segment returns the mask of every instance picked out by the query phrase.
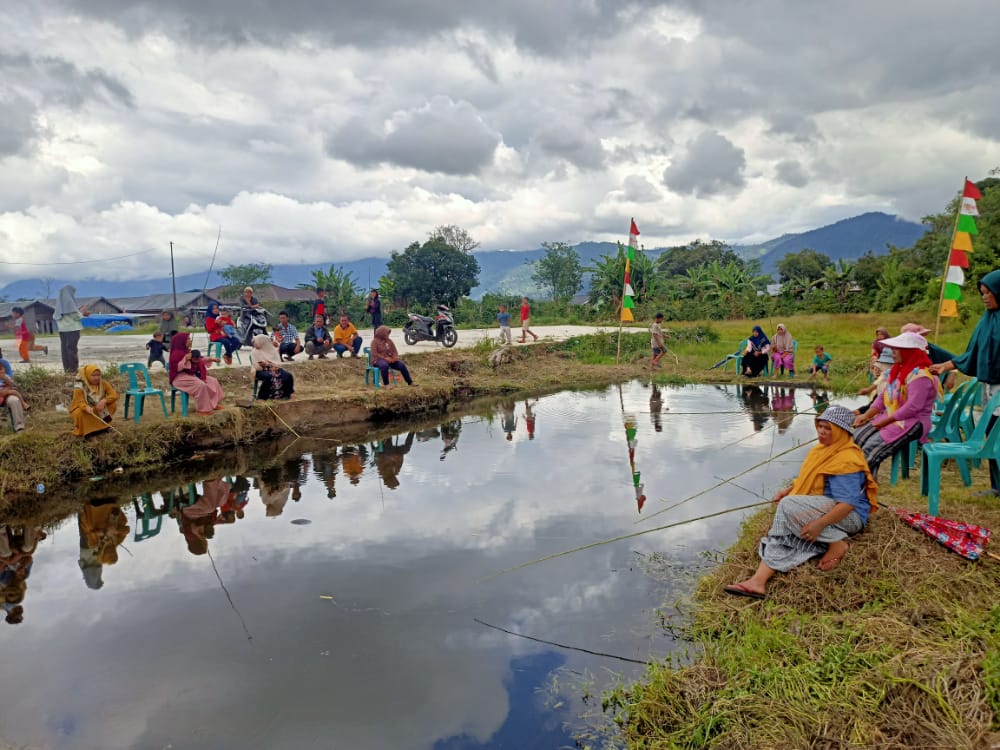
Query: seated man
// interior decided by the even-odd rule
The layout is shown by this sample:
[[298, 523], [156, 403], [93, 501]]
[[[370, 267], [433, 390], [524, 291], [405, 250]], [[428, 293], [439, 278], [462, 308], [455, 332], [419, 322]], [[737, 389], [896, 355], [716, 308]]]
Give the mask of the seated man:
[[329, 331], [325, 326], [324, 315], [320, 313], [316, 313], [314, 317], [314, 324], [306, 331], [305, 338], [305, 350], [310, 360], [312, 360], [316, 354], [321, 358], [326, 358], [326, 355], [332, 347], [332, 339]]
[[282, 310], [279, 314], [279, 323], [275, 326], [274, 333], [274, 342], [278, 349], [281, 359], [287, 358], [291, 362], [295, 354], [302, 352], [303, 348], [300, 341], [297, 330], [294, 326], [289, 323], [289, 316], [286, 310]]
[[10, 413], [13, 423], [15, 432], [19, 432], [23, 430], [25, 426], [25, 411], [28, 407], [21, 394], [17, 391], [13, 380], [4, 371], [0, 370], [0, 405], [6, 406]]
[[358, 334], [357, 330], [346, 315], [341, 316], [339, 324], [333, 329], [333, 348], [338, 352], [338, 357], [342, 357], [345, 352], [350, 349], [353, 357], [358, 357], [362, 342], [362, 337]]

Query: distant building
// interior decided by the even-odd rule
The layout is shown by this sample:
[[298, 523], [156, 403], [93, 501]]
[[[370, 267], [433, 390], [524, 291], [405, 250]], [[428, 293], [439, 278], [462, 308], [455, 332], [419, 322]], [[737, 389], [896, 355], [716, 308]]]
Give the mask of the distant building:
[[[78, 297], [76, 298], [81, 307], [86, 307], [89, 312], [97, 314], [121, 314], [124, 310], [120, 306], [113, 302], [102, 296], [96, 297]], [[50, 299], [39, 300], [49, 306], [55, 308], [58, 299], [54, 298]]]
[[39, 334], [56, 332], [53, 317], [55, 311], [54, 307], [41, 300], [35, 300], [0, 303], [0, 331], [13, 335], [14, 323], [10, 310], [14, 307], [21, 307], [24, 311], [25, 323], [29, 330]]
[[[261, 303], [272, 302], [299, 301], [312, 301], [315, 297], [314, 289], [289, 288], [272, 284], [261, 284], [253, 287], [255, 296]], [[225, 305], [238, 306], [242, 293], [242, 289], [236, 290], [235, 294], [226, 293], [228, 286], [221, 286], [206, 290], [207, 294]]]

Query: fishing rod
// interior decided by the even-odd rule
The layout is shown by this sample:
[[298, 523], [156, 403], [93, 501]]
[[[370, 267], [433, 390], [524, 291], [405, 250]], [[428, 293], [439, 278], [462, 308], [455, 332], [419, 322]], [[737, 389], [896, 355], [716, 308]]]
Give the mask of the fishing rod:
[[651, 662], [631, 658], [609, 653], [595, 651], [580, 647], [573, 646], [539, 638], [509, 630], [504, 628], [484, 621], [478, 618], [473, 618], [473, 621], [481, 625], [504, 633], [510, 635], [522, 638], [543, 644], [553, 646], [564, 649], [576, 651], [592, 655], [611, 658], [627, 662], [650, 666]]
[[744, 505], [681, 521], [674, 522], [653, 528], [622, 535], [602, 540], [559, 552], [505, 569], [481, 579], [480, 582], [486, 582], [502, 575], [522, 569], [533, 565], [586, 550], [651, 533], [681, 526], [735, 512], [741, 511], [772, 504], [772, 500]]

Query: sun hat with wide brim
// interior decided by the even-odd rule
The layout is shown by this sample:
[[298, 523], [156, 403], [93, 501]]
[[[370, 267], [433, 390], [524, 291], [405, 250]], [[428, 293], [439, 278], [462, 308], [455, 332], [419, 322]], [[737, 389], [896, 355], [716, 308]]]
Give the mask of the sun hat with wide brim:
[[882, 340], [881, 343], [885, 346], [890, 348], [907, 349], [920, 349], [925, 350], [928, 345], [926, 338], [919, 334], [912, 332], [904, 332], [897, 336]]
[[827, 421], [837, 426], [853, 435], [853, 429], [854, 415], [852, 411], [845, 407], [837, 405], [833, 405], [824, 410], [823, 413], [816, 416], [816, 421]]
[[931, 329], [925, 327], [917, 323], [906, 323], [901, 328], [901, 333], [915, 333], [919, 335], [924, 336], [931, 332]]

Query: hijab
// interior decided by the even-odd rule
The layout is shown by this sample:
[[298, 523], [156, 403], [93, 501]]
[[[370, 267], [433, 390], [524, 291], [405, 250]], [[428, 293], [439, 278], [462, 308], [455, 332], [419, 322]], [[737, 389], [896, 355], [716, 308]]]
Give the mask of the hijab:
[[763, 347], [769, 345], [770, 341], [760, 326], [757, 325], [752, 328], [752, 334], [748, 340], [750, 344], [755, 351], [759, 351], [763, 349]]
[[[1000, 309], [984, 312], [971, 336], [965, 353], [953, 359], [954, 366], [964, 374], [977, 377], [981, 382], [992, 384], [1000, 384]], [[979, 283], [993, 293], [1000, 303], [1000, 270], [994, 270], [982, 278]]]
[[95, 386], [88, 380], [94, 372], [98, 372], [102, 369], [97, 365], [91, 364], [82, 366], [78, 370], [78, 375], [79, 381], [76, 387], [80, 387], [89, 405], [92, 406], [96, 405], [104, 396], [106, 385], [102, 378], [99, 384]]
[[168, 367], [168, 380], [172, 383], [179, 373], [179, 366], [182, 361], [189, 351], [189, 344], [190, 334], [186, 332], [180, 332], [173, 335], [170, 344], [170, 353]]
[[59, 291], [58, 297], [55, 308], [54, 317], [57, 321], [64, 316], [71, 315], [79, 312], [79, 306], [75, 297], [75, 288], [71, 285], [65, 285]]
[[273, 364], [277, 364], [281, 362], [280, 354], [269, 337], [265, 334], [256, 334], [252, 340], [252, 345], [254, 352], [252, 359], [251, 371], [261, 370], [261, 363], [266, 362]]
[[818, 445], [812, 448], [804, 461], [790, 493], [794, 495], [824, 495], [825, 476], [851, 474], [863, 471], [866, 478], [865, 493], [873, 511], [877, 508], [877, 494], [878, 486], [872, 475], [864, 455], [860, 448], [854, 443], [850, 432], [829, 421], [833, 438], [830, 445]]
[[905, 348], [897, 346], [892, 348], [900, 353], [901, 361], [898, 363], [894, 363], [889, 373], [888, 380], [889, 383], [898, 383], [902, 384], [912, 371], [929, 367], [931, 364], [930, 358], [925, 350], [916, 348]]
[[[205, 316], [207, 320], [209, 318], [214, 319], [220, 316], [221, 312], [220, 305], [216, 302], [211, 302], [207, 307]], [[215, 310], [219, 310], [218, 312]]]
[[777, 325], [776, 333], [771, 342], [773, 348], [780, 351], [793, 351], [794, 340], [783, 323]]
[[390, 326], [382, 325], [377, 328], [374, 333], [372, 352], [372, 359], [374, 360], [381, 356], [382, 357], [387, 356], [398, 357], [398, 352], [394, 344], [389, 337], [391, 330]]

